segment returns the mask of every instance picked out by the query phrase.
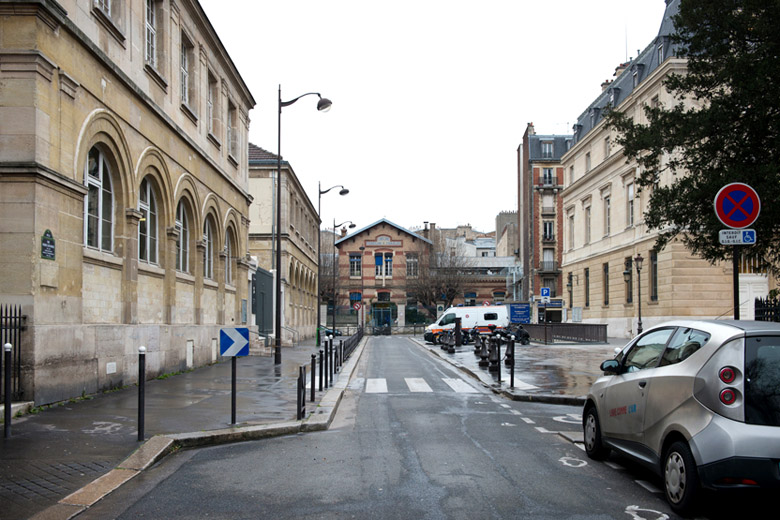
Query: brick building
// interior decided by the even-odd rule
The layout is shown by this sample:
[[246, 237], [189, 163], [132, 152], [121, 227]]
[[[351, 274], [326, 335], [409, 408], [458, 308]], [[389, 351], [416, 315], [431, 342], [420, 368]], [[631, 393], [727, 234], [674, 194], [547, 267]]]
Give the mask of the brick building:
[[[523, 301], [531, 301], [534, 296], [539, 296], [541, 287], [549, 288], [551, 296], [556, 302], [561, 303], [563, 283], [561, 274], [563, 217], [561, 192], [563, 188], [564, 169], [561, 164], [561, 158], [568, 150], [572, 143], [572, 136], [550, 135], [536, 135], [533, 123], [529, 123], [518, 151], [518, 232], [519, 250], [523, 268], [522, 285], [519, 292]], [[557, 306], [548, 316], [555, 321], [563, 319]]]

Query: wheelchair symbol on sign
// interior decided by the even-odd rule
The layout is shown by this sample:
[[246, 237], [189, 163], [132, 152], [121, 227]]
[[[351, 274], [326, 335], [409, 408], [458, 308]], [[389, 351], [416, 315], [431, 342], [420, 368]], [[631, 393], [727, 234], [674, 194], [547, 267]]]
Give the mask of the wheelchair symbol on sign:
[[755, 231], [753, 230], [743, 230], [742, 233], [742, 242], [745, 244], [751, 244], [755, 243], [756, 239]]

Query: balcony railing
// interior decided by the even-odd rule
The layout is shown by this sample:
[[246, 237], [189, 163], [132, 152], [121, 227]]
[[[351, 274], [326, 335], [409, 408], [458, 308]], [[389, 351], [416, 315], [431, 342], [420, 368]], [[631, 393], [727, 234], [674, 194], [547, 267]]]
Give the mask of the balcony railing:
[[555, 235], [553, 234], [543, 234], [542, 237], [542, 242], [546, 243], [550, 243], [555, 242]]
[[550, 273], [554, 272], [558, 272], [559, 270], [558, 262], [554, 261], [539, 261], [539, 271], [542, 272]]
[[555, 214], [556, 210], [555, 211], [555, 206], [543, 206], [542, 209], [542, 214]]

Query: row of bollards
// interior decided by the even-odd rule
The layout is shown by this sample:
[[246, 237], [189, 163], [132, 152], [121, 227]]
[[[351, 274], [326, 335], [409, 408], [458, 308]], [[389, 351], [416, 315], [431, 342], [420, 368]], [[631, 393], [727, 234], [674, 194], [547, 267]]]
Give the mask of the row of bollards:
[[[501, 344], [506, 343], [507, 347], [504, 357], [504, 363], [510, 370], [510, 386], [514, 389], [515, 336], [506, 332], [497, 330], [495, 325], [489, 325], [490, 332], [489, 336], [482, 335], [475, 329], [471, 331], [470, 335], [474, 345], [474, 354], [480, 358], [478, 365], [483, 368], [488, 368], [489, 372], [496, 373], [498, 382], [502, 382], [501, 363]], [[460, 344], [457, 326], [455, 332], [445, 333], [440, 337], [441, 348], [451, 353], [455, 353], [454, 344]]]
[[[331, 335], [324, 343], [324, 349], [319, 349], [319, 392], [333, 385], [334, 376], [339, 372], [343, 364], [344, 358], [344, 343], [342, 339], [336, 346]], [[299, 368], [298, 382], [297, 411], [297, 419], [300, 420], [305, 416], [305, 396], [306, 366], [302, 364]], [[310, 399], [313, 403], [315, 399], [315, 382], [317, 371], [317, 354], [311, 354], [311, 380]]]

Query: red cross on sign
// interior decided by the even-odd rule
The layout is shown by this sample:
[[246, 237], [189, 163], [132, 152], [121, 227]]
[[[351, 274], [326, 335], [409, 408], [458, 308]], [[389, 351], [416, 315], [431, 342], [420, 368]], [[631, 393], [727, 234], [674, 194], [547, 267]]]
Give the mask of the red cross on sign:
[[731, 228], [738, 229], [746, 228], [754, 223], [758, 216], [760, 211], [760, 200], [758, 195], [754, 189], [748, 185], [741, 183], [731, 183], [720, 189], [716, 196], [714, 201], [715, 211], [718, 218], [723, 224]]

